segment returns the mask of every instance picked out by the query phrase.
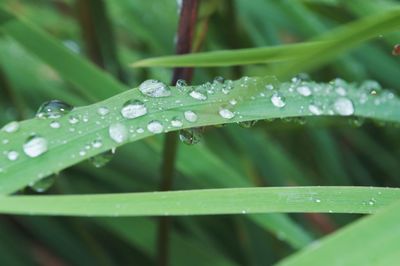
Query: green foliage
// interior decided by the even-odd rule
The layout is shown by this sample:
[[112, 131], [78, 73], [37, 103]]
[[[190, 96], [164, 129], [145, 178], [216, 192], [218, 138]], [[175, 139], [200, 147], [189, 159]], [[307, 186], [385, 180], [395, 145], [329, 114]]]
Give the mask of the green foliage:
[[[363, 265], [372, 262], [382, 265], [392, 265], [399, 260], [396, 244], [400, 241], [399, 213], [399, 142], [400, 102], [398, 96], [398, 59], [390, 54], [399, 38], [400, 8], [396, 1], [321, 1], [267, 0], [201, 1], [194, 45], [197, 53], [175, 57], [173, 40], [178, 20], [175, 1], [158, 1], [156, 8], [152, 1], [104, 1], [102, 5], [86, 0], [48, 2], [44, 1], [7, 0], [0, 3], [0, 123], [5, 126], [0, 132], [0, 213], [6, 214], [0, 224], [0, 265], [27, 265], [48, 264], [54, 261], [70, 265], [153, 265], [157, 262], [158, 221], [148, 216], [174, 216], [169, 241], [171, 265]], [[152, 192], [159, 190], [162, 172], [164, 132], [187, 130], [184, 136], [196, 135], [202, 140], [196, 145], [179, 144], [175, 166], [173, 192]], [[193, 86], [170, 87], [172, 96], [157, 98], [146, 96], [137, 89], [144, 79], [170, 80], [172, 71], [160, 67], [196, 67]], [[34, 116], [41, 103], [57, 98], [76, 107], [49, 118]], [[137, 99], [146, 107], [146, 114], [132, 118], [122, 110], [127, 103]], [[40, 137], [29, 148], [25, 145], [33, 136]], [[354, 214], [370, 214], [362, 218]]]

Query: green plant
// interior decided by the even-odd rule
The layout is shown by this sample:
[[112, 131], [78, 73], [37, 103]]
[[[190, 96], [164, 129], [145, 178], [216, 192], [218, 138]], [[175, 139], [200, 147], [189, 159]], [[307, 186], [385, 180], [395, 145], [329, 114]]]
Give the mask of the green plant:
[[[281, 265], [353, 265], [373, 263], [392, 265], [399, 259], [396, 244], [400, 238], [400, 228], [397, 224], [400, 198], [398, 167], [399, 158], [398, 124], [400, 120], [400, 101], [397, 95], [397, 60], [389, 54], [399, 35], [400, 11], [397, 2], [387, 1], [364, 3], [360, 1], [200, 1], [194, 47], [208, 49], [222, 48], [230, 50], [140, 59], [146, 57], [171, 53], [170, 41], [178, 24], [174, 4], [163, 0], [155, 10], [151, 3], [124, 1], [109, 2], [97, 5], [96, 1], [78, 0], [77, 5], [83, 46], [94, 64], [83, 58], [76, 49], [77, 27], [66, 14], [73, 13], [71, 1], [58, 1], [54, 7], [45, 2], [38, 4], [18, 0], [21, 9], [15, 9], [14, 1], [5, 1], [0, 8], [1, 56], [0, 61], [1, 108], [0, 122], [5, 125], [0, 132], [0, 213], [8, 214], [0, 223], [0, 234], [15, 250], [0, 255], [0, 263], [27, 265], [49, 261], [52, 257], [76, 265], [116, 265], [129, 263], [150, 264], [171, 265], [261, 265], [277, 263]], [[180, 67], [196, 67], [193, 86], [180, 81], [173, 87], [157, 81], [142, 81], [146, 78], [168, 80], [172, 74], [161, 67], [175, 67], [174, 77], [186, 77], [176, 73]], [[145, 216], [174, 216], [174, 227]], [[174, 191], [153, 192], [163, 182], [174, 182]], [[21, 254], [31, 253], [21, 243], [27, 239], [38, 250], [22, 258]], [[183, 144], [179, 144], [175, 158], [175, 135], [159, 134], [178, 131]], [[42, 102], [53, 98], [62, 99], [44, 104], [33, 119], [32, 110]], [[145, 9], [154, 18], [150, 21], [138, 19]], [[282, 45], [285, 36], [295, 38], [299, 43]], [[169, 238], [157, 238], [161, 229], [170, 232]], [[78, 218], [44, 218], [43, 216], [82, 216]], [[213, 214], [241, 214], [234, 216], [195, 216]], [[349, 222], [349, 225], [326, 236], [322, 236]], [[170, 246], [169, 259], [161, 255]], [[159, 176], [174, 176], [173, 180], [166, 181]], [[310, 77], [303, 74], [286, 80], [304, 71], [310, 72]], [[369, 79], [378, 79], [389, 90]], [[356, 214], [372, 214], [356, 220]], [[264, 47], [266, 43], [275, 43], [275, 47]], [[35, 195], [48, 190], [49, 195]], [[250, 45], [256, 48], [237, 49]], [[102, 25], [102, 31], [92, 25]], [[156, 228], [163, 223], [166, 229]]]

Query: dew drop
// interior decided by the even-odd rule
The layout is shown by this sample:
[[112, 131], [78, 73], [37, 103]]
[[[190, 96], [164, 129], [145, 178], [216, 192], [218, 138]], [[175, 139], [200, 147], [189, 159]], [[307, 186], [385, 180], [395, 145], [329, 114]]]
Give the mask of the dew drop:
[[334, 103], [333, 107], [335, 112], [340, 115], [343, 116], [349, 116], [354, 114], [354, 107], [352, 102], [350, 99], [343, 97], [339, 98], [334, 102]]
[[308, 109], [312, 114], [317, 115], [321, 115], [323, 113], [320, 107], [314, 104], [310, 104], [308, 107]]
[[30, 157], [34, 158], [39, 156], [44, 153], [48, 150], [48, 143], [46, 139], [40, 136], [34, 135], [29, 137], [23, 145], [23, 149], [25, 154]]
[[271, 101], [274, 106], [279, 108], [283, 108], [286, 104], [285, 99], [286, 98], [279, 93], [274, 93], [271, 97]]
[[64, 115], [70, 112], [73, 108], [74, 107], [62, 101], [58, 100], [52, 100], [44, 103], [40, 106], [36, 114], [36, 117], [41, 118], [49, 118], [54, 119], [59, 118]]
[[233, 99], [229, 100], [229, 103], [232, 105], [236, 105], [237, 104], [237, 100]]
[[200, 89], [196, 89], [192, 91], [189, 94], [191, 97], [197, 100], [207, 100], [207, 96], [205, 92], [200, 91]]
[[122, 143], [126, 141], [128, 138], [128, 130], [124, 124], [119, 123], [115, 123], [115, 124], [110, 125], [109, 130], [109, 135], [111, 139], [118, 143]]
[[19, 157], [19, 153], [15, 151], [9, 151], [7, 154], [7, 156], [8, 160], [13, 161], [17, 160]]
[[29, 186], [33, 191], [40, 193], [42, 193], [48, 190], [55, 182], [56, 177], [55, 175], [51, 175], [46, 177], [45, 177], [38, 180]]
[[223, 118], [227, 119], [231, 119], [236, 115], [233, 112], [228, 109], [224, 108], [223, 108], [219, 110], [219, 115]]
[[97, 113], [101, 116], [105, 116], [109, 113], [109, 109], [107, 107], [101, 106], [103, 107], [99, 107], [97, 110]]
[[163, 125], [158, 121], [154, 120], [150, 122], [149, 122], [147, 126], [147, 129], [151, 132], [155, 134], [162, 133], [163, 131]]
[[121, 113], [123, 117], [129, 119], [133, 119], [144, 115], [147, 113], [147, 109], [143, 102], [142, 102], [138, 100], [128, 100], [123, 106], [121, 110]]
[[53, 121], [50, 123], [50, 127], [56, 129], [60, 128], [61, 126], [61, 124], [57, 121]]
[[202, 138], [202, 129], [200, 128], [190, 128], [188, 129], [184, 129], [179, 131], [179, 140], [185, 144], [190, 145], [196, 144], [200, 142]]
[[98, 148], [102, 147], [103, 143], [101, 139], [99, 138], [94, 140], [93, 140], [91, 144], [92, 147], [94, 148]]
[[254, 121], [243, 121], [238, 123], [240, 127], [245, 128], [250, 128], [254, 126], [257, 122], [257, 120], [252, 120]]
[[175, 118], [172, 118], [171, 122], [171, 126], [177, 128], [181, 127], [183, 126], [183, 122], [179, 119], [177, 117], [173, 117]]
[[105, 152], [104, 152], [95, 156], [90, 158], [89, 161], [97, 168], [103, 167], [104, 166], [109, 162], [110, 162], [114, 155], [114, 153], [110, 150]]
[[13, 121], [5, 125], [2, 129], [4, 131], [8, 133], [13, 133], [17, 131], [18, 131], [18, 130], [20, 126], [18, 122], [17, 121]]
[[176, 87], [179, 91], [184, 92], [188, 91], [187, 90], [187, 87], [188, 85], [186, 81], [182, 79], [178, 79], [176, 83]]
[[195, 112], [188, 110], [190, 111], [185, 111], [184, 114], [185, 119], [190, 122], [196, 122], [198, 118], [197, 114]]
[[70, 124], [75, 124], [79, 123], [79, 117], [74, 115], [70, 116], [68, 120]]
[[297, 89], [296, 89], [299, 94], [306, 97], [310, 96], [312, 93], [311, 89], [307, 86], [303, 86], [305, 85], [297, 87]]
[[158, 98], [159, 97], [167, 97], [171, 95], [171, 91], [169, 87], [164, 83], [157, 80], [151, 79], [150, 79], [143, 82], [139, 85], [139, 89], [141, 93], [147, 96], [152, 97]]

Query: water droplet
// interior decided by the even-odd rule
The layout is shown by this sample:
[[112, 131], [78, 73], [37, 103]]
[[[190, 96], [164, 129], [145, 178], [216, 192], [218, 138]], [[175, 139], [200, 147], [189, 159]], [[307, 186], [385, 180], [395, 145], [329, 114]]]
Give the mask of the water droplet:
[[225, 80], [222, 76], [218, 76], [214, 78], [213, 82], [216, 83], [222, 83], [220, 84], [224, 83]]
[[312, 93], [311, 89], [307, 86], [303, 86], [305, 85], [297, 87], [297, 89], [296, 89], [299, 94], [306, 97], [310, 96]]
[[229, 100], [229, 103], [232, 105], [236, 105], [237, 104], [237, 100], [233, 99]]
[[184, 114], [185, 119], [190, 122], [196, 122], [198, 118], [197, 114], [195, 112], [188, 110], [190, 111], [185, 111]]
[[113, 140], [118, 143], [122, 143], [126, 141], [128, 138], [128, 130], [124, 124], [119, 123], [115, 123], [115, 124], [110, 125], [109, 130], [109, 135], [111, 138]]
[[198, 89], [192, 90], [189, 94], [191, 97], [197, 100], [206, 100], [207, 98], [206, 92], [201, 91], [199, 88]]
[[176, 87], [179, 91], [184, 92], [185, 92], [189, 89], [187, 87], [188, 85], [186, 81], [182, 79], [178, 79], [176, 83]]
[[279, 93], [274, 93], [271, 97], [271, 101], [274, 106], [279, 108], [283, 108], [286, 104], [285, 99], [286, 98]]
[[157, 80], [151, 79], [150, 79], [143, 82], [139, 85], [139, 89], [141, 92], [143, 94], [150, 97], [157, 97], [155, 98], [162, 97], [167, 97], [171, 95], [171, 92], [169, 86], [168, 86], [164, 83]]
[[223, 108], [219, 110], [219, 113], [222, 118], [228, 119], [232, 119], [235, 115], [233, 112], [228, 109], [224, 108]]
[[19, 153], [15, 151], [10, 151], [7, 153], [7, 157], [10, 161], [14, 161], [18, 159], [19, 157]]
[[335, 90], [336, 93], [341, 96], [345, 96], [347, 93], [345, 88], [343, 87], [337, 87]]
[[190, 145], [196, 144], [200, 142], [202, 138], [202, 129], [200, 128], [190, 128], [188, 129], [184, 129], [179, 131], [179, 140], [185, 144]]
[[5, 125], [2, 129], [4, 131], [8, 133], [12, 133], [16, 132], [19, 128], [20, 126], [18, 122], [17, 121], [13, 121]]
[[350, 99], [343, 97], [339, 98], [334, 102], [334, 103], [333, 107], [335, 112], [340, 115], [343, 116], [349, 116], [354, 114], [354, 107], [352, 102]]
[[79, 123], [79, 117], [75, 115], [71, 115], [73, 116], [70, 116], [68, 120], [70, 124], [75, 124]]
[[103, 167], [104, 166], [109, 162], [110, 162], [114, 155], [114, 153], [110, 150], [105, 152], [104, 152], [95, 156], [90, 158], [89, 161], [97, 168]]
[[128, 119], [131, 119], [139, 117], [144, 115], [147, 113], [147, 109], [143, 102], [142, 102], [138, 100], [128, 100], [123, 106], [121, 110], [121, 112], [122, 116]]
[[50, 127], [56, 129], [60, 128], [61, 126], [61, 124], [57, 121], [53, 121], [50, 123]]
[[175, 118], [172, 118], [171, 122], [171, 126], [177, 128], [181, 127], [183, 126], [183, 122], [179, 119], [177, 117], [173, 117]]
[[162, 133], [163, 131], [163, 125], [158, 121], [154, 120], [154, 121], [149, 122], [147, 126], [147, 129], [151, 132], [155, 134]]
[[48, 190], [55, 182], [56, 177], [55, 175], [51, 175], [40, 179], [33, 183], [28, 186], [34, 191], [40, 193], [42, 193]]
[[98, 148], [102, 147], [103, 143], [101, 139], [99, 138], [94, 140], [93, 140], [91, 144], [92, 147], [94, 148]]
[[97, 109], [97, 113], [102, 116], [106, 116], [109, 112], [109, 109], [106, 107], [100, 107]]
[[312, 114], [317, 115], [321, 115], [323, 113], [320, 107], [314, 104], [310, 104], [308, 107], [309, 110]]
[[73, 108], [74, 107], [62, 101], [58, 100], [52, 100], [44, 103], [40, 106], [36, 114], [36, 117], [41, 118], [49, 118], [54, 119], [59, 118], [64, 115], [70, 112]]
[[320, 199], [316, 199], [314, 200], [316, 203], [320, 203], [322, 201]]
[[44, 153], [48, 150], [48, 143], [46, 139], [40, 136], [34, 135], [29, 137], [23, 145], [23, 149], [26, 155], [33, 158], [39, 156]]

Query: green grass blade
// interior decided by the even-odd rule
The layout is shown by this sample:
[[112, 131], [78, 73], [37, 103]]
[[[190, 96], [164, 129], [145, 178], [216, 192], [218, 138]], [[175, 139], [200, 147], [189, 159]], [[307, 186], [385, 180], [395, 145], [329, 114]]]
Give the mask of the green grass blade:
[[349, 213], [374, 213], [382, 207], [400, 199], [400, 189], [390, 188], [358, 187], [269, 187], [267, 188], [246, 188], [193, 190], [166, 192], [125, 193], [113, 194], [81, 195], [43, 196], [16, 196], [2, 197], [0, 203], [0, 213], [7, 214], [61, 215], [86, 216], [148, 216], [171, 215], [195, 215], [218, 214], [272, 213], [281, 212], [316, 212]]
[[377, 15], [362, 19], [334, 30], [315, 39], [316, 42], [304, 43], [272, 47], [242, 49], [225, 51], [199, 53], [191, 55], [175, 56], [170, 56], [146, 59], [133, 63], [132, 66], [137, 67], [163, 66], [172, 67], [179, 67], [190, 66], [195, 67], [240, 65], [262, 63], [280, 62], [290, 60], [300, 60], [298, 64], [293, 66], [289, 69], [284, 65], [285, 71], [294, 71], [302, 65], [302, 69], [310, 68], [323, 63], [346, 50], [351, 48], [364, 41], [384, 33], [390, 32], [397, 29], [400, 25], [400, 9], [393, 9], [393, 10]]
[[400, 258], [400, 254], [398, 251], [398, 244], [400, 240], [400, 227], [398, 223], [400, 216], [400, 200], [389, 206], [381, 209], [378, 213], [354, 223], [331, 235], [321, 240], [301, 251], [283, 260], [279, 265], [369, 265], [396, 265]]
[[[4, 156], [0, 157], [0, 194], [12, 193], [34, 181], [57, 172], [100, 153], [117, 147], [129, 141], [136, 141], [155, 134], [147, 130], [142, 133], [137, 133], [136, 129], [146, 129], [149, 122], [153, 120], [157, 120], [164, 125], [163, 132], [177, 130], [164, 121], [177, 117], [184, 122], [182, 128], [186, 128], [253, 120], [314, 115], [307, 109], [310, 104], [319, 104], [323, 115], [339, 115], [332, 104], [343, 96], [338, 97], [331, 84], [303, 83], [313, 89], [313, 97], [304, 97], [293, 90], [293, 84], [285, 83], [281, 85], [280, 92], [285, 99], [286, 105], [282, 108], [278, 108], [271, 103], [271, 97], [275, 92], [264, 87], [272, 82], [270, 78], [246, 78], [233, 82], [233, 90], [227, 95], [221, 92], [222, 84], [214, 84], [216, 93], [209, 95], [207, 100], [201, 102], [175, 89], [170, 97], [154, 99], [149, 99], [141, 95], [139, 91], [134, 89], [120, 94], [102, 102], [89, 106], [77, 108], [67, 115], [58, 119], [61, 127], [57, 129], [51, 128], [49, 119], [33, 119], [22, 122], [18, 131], [11, 133], [0, 131], [0, 137], [3, 141], [0, 150]], [[395, 95], [386, 91], [379, 92], [378, 95], [366, 95], [365, 90], [358, 90], [353, 84], [345, 84], [347, 98], [352, 100], [356, 116], [368, 117], [384, 121], [400, 122], [400, 101]], [[23, 153], [22, 145], [33, 133], [45, 138], [49, 144], [48, 151], [44, 154], [36, 158], [30, 158]], [[148, 114], [134, 119], [122, 119], [120, 111], [127, 99], [140, 99], [147, 104]], [[109, 126], [118, 123], [126, 129], [126, 138], [120, 144], [109, 137]], [[231, 109], [236, 115], [231, 119], [224, 118], [219, 113], [222, 106]], [[196, 112], [199, 119], [194, 122], [184, 120], [184, 112], [189, 110]], [[98, 108], [106, 106], [111, 111], [107, 116], [102, 118], [97, 112]], [[6, 155], [8, 151], [16, 151], [21, 155], [17, 160], [9, 160]], [[98, 148], [90, 148], [91, 143], [97, 139], [101, 140], [102, 146]], [[72, 115], [80, 119], [79, 123], [71, 125], [68, 121]], [[229, 101], [234, 99], [238, 103], [230, 105]], [[89, 149], [84, 148], [89, 145]]]

